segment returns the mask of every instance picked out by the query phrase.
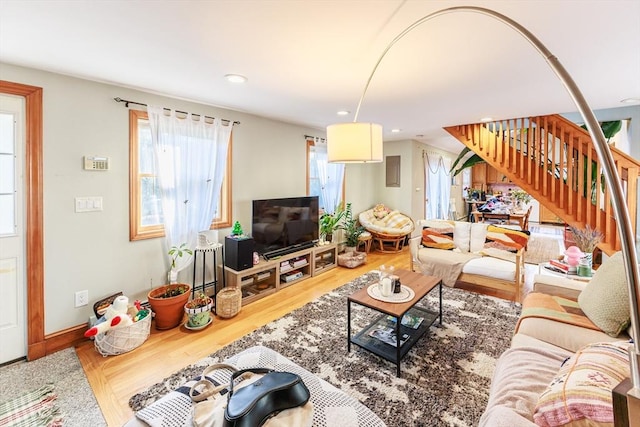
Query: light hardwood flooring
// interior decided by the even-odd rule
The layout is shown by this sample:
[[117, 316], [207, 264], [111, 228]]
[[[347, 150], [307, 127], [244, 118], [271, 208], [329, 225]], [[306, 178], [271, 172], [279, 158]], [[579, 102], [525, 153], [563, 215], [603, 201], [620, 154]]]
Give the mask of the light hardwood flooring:
[[[104, 416], [109, 426], [121, 426], [134, 415], [128, 405], [128, 401], [131, 396], [160, 381], [183, 367], [200, 359], [241, 337], [365, 273], [370, 270], [376, 269], [382, 264], [408, 269], [410, 259], [409, 250], [405, 247], [401, 253], [395, 254], [369, 253], [366, 264], [353, 269], [339, 267], [331, 270], [326, 273], [295, 284], [269, 296], [245, 306], [238, 315], [230, 319], [215, 318], [212, 325], [201, 331], [190, 331], [182, 326], [166, 331], [157, 331], [152, 324], [150, 337], [143, 345], [131, 352], [117, 356], [103, 357], [95, 349], [91, 340], [83, 343], [76, 348], [77, 353]], [[335, 331], [344, 334], [346, 340], [346, 331]]]
[[[156, 383], [185, 366], [206, 356], [237, 339], [342, 285], [370, 270], [376, 269], [382, 264], [408, 269], [410, 258], [409, 250], [406, 246], [401, 253], [393, 254], [372, 252], [368, 254], [367, 263], [354, 269], [339, 267], [286, 288], [281, 291], [245, 306], [238, 315], [230, 319], [215, 318], [212, 325], [201, 331], [190, 331], [182, 326], [166, 331], [158, 331], [152, 326], [149, 339], [139, 348], [129, 353], [117, 356], [103, 357], [95, 350], [92, 341], [88, 341], [77, 347], [76, 351], [105, 418], [109, 426], [120, 426], [134, 415], [127, 404], [130, 397]], [[458, 283], [457, 287], [471, 291], [502, 298], [509, 297], [497, 291], [470, 284]], [[537, 232], [550, 233], [549, 226], [538, 226]]]

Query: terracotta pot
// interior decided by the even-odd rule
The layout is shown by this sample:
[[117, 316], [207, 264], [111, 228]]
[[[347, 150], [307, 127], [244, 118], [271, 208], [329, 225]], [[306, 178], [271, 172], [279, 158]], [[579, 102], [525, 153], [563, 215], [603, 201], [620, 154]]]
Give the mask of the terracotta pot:
[[[181, 324], [184, 314], [184, 306], [189, 298], [191, 290], [191, 286], [187, 284], [169, 284], [151, 290], [148, 294], [148, 300], [155, 315], [155, 326], [157, 330], [171, 329]], [[174, 297], [162, 298], [158, 296], [165, 294], [168, 290], [177, 288], [180, 287], [186, 287], [187, 291]]]

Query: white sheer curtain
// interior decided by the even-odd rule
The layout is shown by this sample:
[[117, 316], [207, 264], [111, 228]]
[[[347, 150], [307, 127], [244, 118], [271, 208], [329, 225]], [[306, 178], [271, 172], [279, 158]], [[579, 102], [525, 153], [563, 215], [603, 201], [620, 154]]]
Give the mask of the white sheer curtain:
[[326, 143], [315, 143], [315, 161], [320, 184], [319, 205], [324, 208], [325, 212], [329, 213], [333, 213], [335, 209], [342, 200], [342, 191], [344, 176], [344, 164], [338, 163], [328, 163], [327, 151], [327, 147]]
[[427, 200], [426, 207], [426, 219], [447, 219], [449, 214], [449, 210], [451, 187], [451, 179], [450, 175], [451, 159], [443, 157], [442, 155], [424, 152], [423, 158], [425, 171], [426, 183], [425, 187]]
[[[225, 172], [228, 147], [233, 124], [224, 125], [220, 119], [214, 119], [213, 123], [206, 123], [204, 116], [194, 117], [190, 114], [183, 118], [177, 118], [175, 111], [168, 112], [160, 107], [148, 106], [148, 113], [155, 155], [155, 164], [161, 192], [163, 214], [167, 248], [185, 243], [192, 249], [196, 246], [198, 231], [208, 230], [214, 216]], [[185, 268], [191, 261], [191, 256], [176, 259], [176, 271]]]

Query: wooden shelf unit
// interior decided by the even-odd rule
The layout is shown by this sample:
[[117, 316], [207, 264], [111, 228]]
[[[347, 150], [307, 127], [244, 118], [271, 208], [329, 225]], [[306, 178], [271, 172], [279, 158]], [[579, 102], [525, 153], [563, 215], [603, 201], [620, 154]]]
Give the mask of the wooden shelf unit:
[[[324, 273], [337, 266], [337, 244], [333, 243], [328, 245], [319, 246], [294, 252], [271, 260], [261, 260], [260, 263], [248, 269], [237, 271], [224, 266], [226, 286], [239, 287], [242, 291], [242, 304], [245, 305], [313, 276]], [[287, 281], [287, 277], [300, 272], [300, 276]]]

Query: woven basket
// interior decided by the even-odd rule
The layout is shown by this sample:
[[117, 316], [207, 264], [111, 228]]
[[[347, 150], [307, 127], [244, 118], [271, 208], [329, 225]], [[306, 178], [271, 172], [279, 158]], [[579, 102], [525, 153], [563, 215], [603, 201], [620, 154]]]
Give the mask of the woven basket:
[[338, 264], [345, 267], [350, 268], [354, 268], [365, 263], [367, 257], [366, 253], [360, 252], [347, 252], [338, 256]]
[[138, 347], [144, 343], [149, 336], [151, 323], [151, 312], [144, 318], [128, 326], [112, 329], [102, 334], [95, 335], [94, 344], [96, 349], [102, 356], [118, 355], [128, 352]]
[[240, 311], [242, 298], [242, 293], [239, 288], [231, 287], [225, 287], [217, 294], [216, 305], [216, 314], [222, 318], [229, 318], [235, 316]]

